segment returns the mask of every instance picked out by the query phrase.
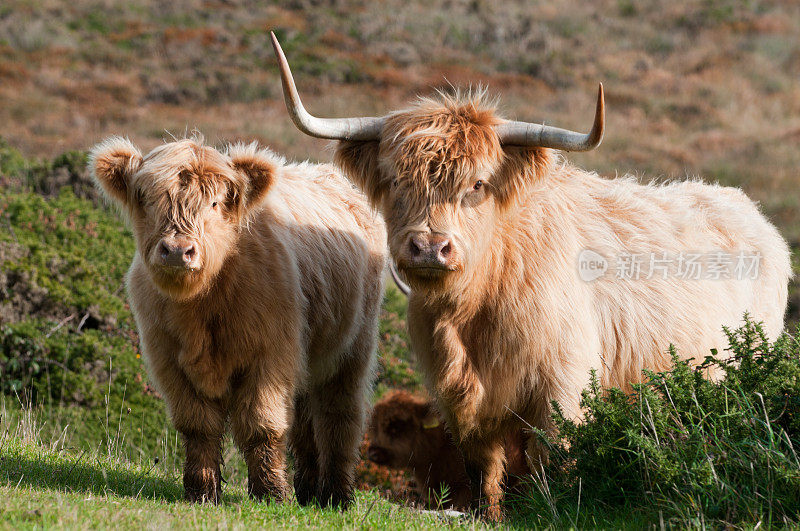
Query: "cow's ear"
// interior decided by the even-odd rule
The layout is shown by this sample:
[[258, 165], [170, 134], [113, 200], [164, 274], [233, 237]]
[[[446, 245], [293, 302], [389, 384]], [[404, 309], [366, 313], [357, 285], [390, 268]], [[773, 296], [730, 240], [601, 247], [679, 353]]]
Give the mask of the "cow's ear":
[[257, 143], [246, 144], [237, 144], [230, 146], [227, 151], [234, 169], [245, 177], [246, 183], [242, 192], [242, 197], [245, 209], [249, 209], [262, 201], [273, 184], [278, 166], [282, 162], [279, 157], [269, 150], [258, 147]]
[[130, 177], [141, 167], [143, 160], [140, 150], [127, 139], [115, 136], [109, 138], [92, 148], [89, 155], [89, 167], [94, 178], [96, 185], [111, 199], [125, 205], [129, 202]]
[[379, 163], [380, 141], [340, 141], [337, 146], [335, 153], [334, 161], [344, 172], [347, 177], [356, 184], [367, 197], [373, 207], [380, 207], [391, 183], [391, 179], [387, 179], [380, 167]]
[[556, 157], [552, 149], [537, 147], [504, 146], [502, 160], [492, 179], [494, 194], [501, 208], [512, 207], [525, 198], [529, 190], [543, 180], [550, 170]]

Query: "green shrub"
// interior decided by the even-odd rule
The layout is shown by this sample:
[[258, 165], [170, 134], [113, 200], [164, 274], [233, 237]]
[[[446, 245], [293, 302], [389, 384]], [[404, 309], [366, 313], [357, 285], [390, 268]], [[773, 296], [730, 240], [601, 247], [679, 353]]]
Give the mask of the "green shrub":
[[[707, 359], [695, 368], [679, 358], [673, 348], [673, 369], [658, 373], [647, 372], [648, 379], [627, 394], [618, 389], [602, 389], [595, 374], [582, 397], [584, 416], [580, 424], [566, 418], [556, 406], [554, 417], [561, 439], [549, 442], [552, 460], [547, 475], [532, 483], [531, 496], [523, 499], [524, 505], [546, 506], [553, 515], [580, 499], [583, 506], [623, 512], [635, 508], [654, 524], [661, 518], [675, 518], [682, 522], [695, 518], [724, 525], [763, 520], [767, 523], [797, 522], [800, 515], [800, 462], [796, 453], [800, 445], [800, 341], [787, 334], [770, 344], [761, 326], [747, 319], [741, 329], [726, 331], [730, 345], [726, 355]], [[708, 369], [718, 367], [724, 376], [718, 382], [705, 379]]]
[[129, 319], [122, 290], [123, 278], [134, 252], [134, 243], [131, 234], [114, 214], [95, 207], [90, 201], [76, 197], [70, 188], [63, 188], [55, 197], [48, 199], [32, 192], [7, 193], [0, 196], [0, 223], [6, 223], [13, 229], [0, 231], [0, 304], [7, 300], [20, 312], [39, 317], [61, 319], [74, 310], [83, 314], [91, 309], [92, 319], [106, 319], [112, 325]]
[[23, 171], [29, 164], [29, 163], [18, 150], [10, 146], [6, 140], [0, 137], [0, 176], [11, 175], [16, 175]]
[[135, 358], [132, 345], [122, 338], [95, 330], [88, 330], [78, 333], [44, 322], [25, 321], [0, 327], [0, 390], [7, 394], [16, 394], [24, 404], [39, 404], [51, 400], [56, 403], [64, 402], [84, 406], [97, 406], [102, 404], [110, 384], [117, 388], [119, 365], [126, 365], [125, 361]]

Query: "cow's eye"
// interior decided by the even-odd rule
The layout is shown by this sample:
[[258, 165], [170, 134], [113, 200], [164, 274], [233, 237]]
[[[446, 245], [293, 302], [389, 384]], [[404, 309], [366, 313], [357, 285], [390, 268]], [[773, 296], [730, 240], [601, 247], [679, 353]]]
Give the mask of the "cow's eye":
[[473, 186], [473, 190], [476, 191], [480, 190], [483, 186], [483, 182], [481, 180], [477, 180]]
[[212, 203], [212, 208], [215, 208], [216, 209], [218, 205], [218, 204], [216, 201]]

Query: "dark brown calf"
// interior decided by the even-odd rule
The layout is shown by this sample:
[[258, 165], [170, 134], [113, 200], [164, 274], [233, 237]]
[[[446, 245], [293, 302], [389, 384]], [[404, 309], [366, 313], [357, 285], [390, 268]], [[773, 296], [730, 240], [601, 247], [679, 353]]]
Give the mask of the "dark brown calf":
[[[417, 491], [429, 508], [453, 508], [463, 510], [468, 509], [471, 501], [471, 491], [463, 459], [434, 406], [432, 402], [404, 391], [393, 391], [375, 405], [369, 425], [367, 458], [374, 463], [392, 468], [409, 470], [413, 473]], [[519, 477], [530, 473], [524, 450], [526, 442], [522, 432], [506, 437], [504, 442], [507, 467], [506, 488], [512, 488], [518, 485]]]

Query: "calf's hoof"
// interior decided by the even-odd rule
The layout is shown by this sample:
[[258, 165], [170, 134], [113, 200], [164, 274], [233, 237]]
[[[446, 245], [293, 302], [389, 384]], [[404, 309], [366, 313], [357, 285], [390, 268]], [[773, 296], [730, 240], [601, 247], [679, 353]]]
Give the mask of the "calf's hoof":
[[248, 491], [251, 498], [260, 501], [265, 500], [278, 503], [282, 502], [289, 497], [289, 487], [286, 483], [269, 485], [259, 481], [250, 481], [248, 487]]
[[323, 488], [317, 497], [320, 507], [335, 507], [342, 511], [346, 510], [352, 502], [352, 489], [348, 488], [335, 488], [327, 489]]
[[296, 499], [301, 506], [306, 506], [312, 503], [315, 497], [316, 487], [315, 482], [304, 477], [300, 477], [296, 474], [294, 481], [294, 487]]
[[202, 504], [209, 503], [217, 505], [221, 502], [221, 489], [219, 486], [218, 482], [206, 482], [206, 484], [199, 484], [195, 482], [195, 483], [184, 484], [184, 500], [191, 503], [198, 503]]

